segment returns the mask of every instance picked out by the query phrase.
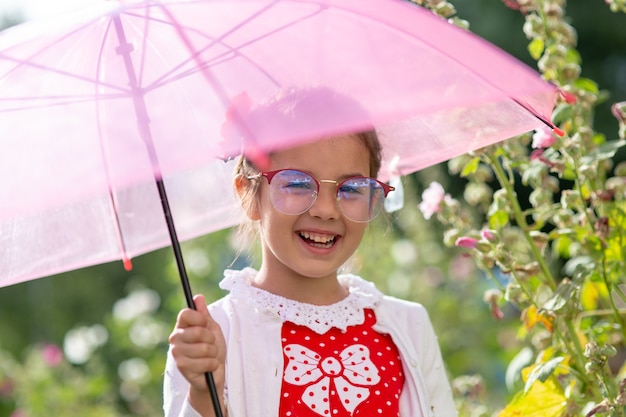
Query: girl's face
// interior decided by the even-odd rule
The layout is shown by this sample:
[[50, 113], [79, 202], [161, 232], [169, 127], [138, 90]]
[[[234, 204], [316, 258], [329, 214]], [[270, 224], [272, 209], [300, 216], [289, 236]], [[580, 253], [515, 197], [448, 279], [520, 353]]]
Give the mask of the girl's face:
[[[266, 179], [261, 179], [261, 185], [258, 196], [258, 217], [260, 222], [263, 262], [262, 269], [266, 272], [268, 277], [284, 277], [336, 278], [337, 270], [354, 253], [362, 239], [368, 223], [357, 223], [345, 218], [337, 204], [336, 197], [337, 186], [333, 183], [321, 182], [318, 198], [309, 210], [299, 215], [284, 215], [274, 208], [269, 197], [269, 187]], [[354, 176], [368, 176], [370, 171], [368, 150], [359, 138], [351, 136], [342, 136], [330, 140], [317, 142], [291, 149], [277, 152], [271, 156], [269, 171], [290, 168], [308, 172], [319, 180], [330, 180], [337, 181]]]

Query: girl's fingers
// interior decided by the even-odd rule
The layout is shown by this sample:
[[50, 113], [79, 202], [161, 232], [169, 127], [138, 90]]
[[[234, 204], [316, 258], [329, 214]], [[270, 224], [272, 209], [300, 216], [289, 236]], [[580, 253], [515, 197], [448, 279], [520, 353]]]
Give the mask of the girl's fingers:
[[193, 297], [194, 304], [197, 311], [203, 315], [204, 317], [209, 316], [207, 305], [204, 297], [202, 294], [198, 294]]

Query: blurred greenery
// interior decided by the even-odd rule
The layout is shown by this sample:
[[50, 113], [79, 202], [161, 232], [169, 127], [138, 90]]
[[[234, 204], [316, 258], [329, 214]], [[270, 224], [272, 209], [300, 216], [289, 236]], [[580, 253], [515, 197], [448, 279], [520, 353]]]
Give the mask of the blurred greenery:
[[[179, 310], [185, 306], [171, 250], [167, 248], [133, 259], [134, 269], [129, 273], [117, 262], [66, 273], [0, 289], [0, 417], [31, 417], [55, 415], [108, 416], [151, 416], [160, 415], [162, 374], [167, 347], [167, 337]], [[442, 242], [443, 227], [436, 222], [426, 221], [416, 207], [420, 195], [427, 185], [436, 180], [455, 197], [461, 199], [466, 181], [449, 176], [446, 165], [432, 167], [404, 178], [406, 200], [404, 209], [374, 222], [350, 266], [389, 294], [423, 303], [430, 312], [459, 402], [476, 402], [471, 415], [479, 417], [504, 406], [511, 399], [506, 384], [506, 367], [521, 348], [516, 333], [520, 314], [510, 306], [504, 307], [505, 319], [495, 321], [482, 295], [495, 284], [475, 268], [473, 261], [457, 250], [446, 248]], [[579, 0], [568, 3], [568, 13], [579, 36], [578, 48], [583, 60], [583, 74], [611, 94], [610, 102], [626, 100], [626, 16], [612, 13], [602, 1]], [[238, 256], [232, 230], [226, 230], [182, 244], [193, 291], [205, 294], [208, 300], [216, 300], [224, 294], [217, 285], [226, 267], [239, 268], [248, 263], [247, 255]], [[459, 0], [454, 2], [459, 17], [470, 21], [470, 29], [533, 66], [522, 30], [524, 16], [494, 0]], [[595, 129], [614, 137], [618, 126], [606, 102], [597, 108]], [[16, 23], [19, 17], [0, 15], [0, 24], [7, 26]]]

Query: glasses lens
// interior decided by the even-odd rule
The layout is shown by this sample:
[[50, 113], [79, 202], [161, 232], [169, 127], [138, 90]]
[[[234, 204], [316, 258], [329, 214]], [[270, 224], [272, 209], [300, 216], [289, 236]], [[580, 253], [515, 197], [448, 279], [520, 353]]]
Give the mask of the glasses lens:
[[368, 222], [378, 215], [384, 203], [385, 194], [382, 186], [379, 182], [372, 178], [364, 177], [354, 177], [346, 180], [339, 184], [337, 192], [339, 200], [339, 205], [344, 215], [351, 220], [357, 222]]
[[311, 176], [303, 172], [295, 170], [284, 170], [277, 173], [272, 179], [270, 186], [270, 198], [272, 203], [277, 210], [284, 214], [291, 215], [295, 215], [303, 213], [309, 209], [315, 201], [318, 191], [318, 185], [315, 179]]

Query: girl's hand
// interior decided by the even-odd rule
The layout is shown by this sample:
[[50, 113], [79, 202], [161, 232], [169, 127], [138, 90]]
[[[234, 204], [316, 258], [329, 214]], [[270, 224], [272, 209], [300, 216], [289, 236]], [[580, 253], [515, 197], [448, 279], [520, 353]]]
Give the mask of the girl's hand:
[[213, 320], [208, 311], [204, 296], [197, 294], [194, 298], [195, 310], [187, 308], [181, 311], [178, 316], [175, 328], [169, 337], [172, 355], [179, 370], [190, 384], [190, 403], [198, 411], [207, 410], [207, 415], [211, 415], [212, 406], [205, 375], [206, 372], [212, 372], [220, 399], [223, 400], [225, 373], [226, 345], [220, 326]]

